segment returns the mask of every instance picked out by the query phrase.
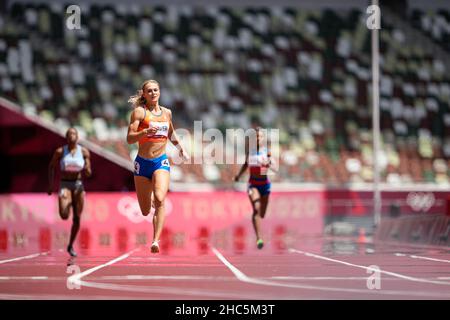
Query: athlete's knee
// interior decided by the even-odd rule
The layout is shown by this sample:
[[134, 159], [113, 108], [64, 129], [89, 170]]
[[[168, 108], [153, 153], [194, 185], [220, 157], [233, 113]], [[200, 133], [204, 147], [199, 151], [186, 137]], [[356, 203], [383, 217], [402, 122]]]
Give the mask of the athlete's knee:
[[148, 216], [150, 213], [150, 206], [149, 206], [145, 208], [141, 208], [142, 215], [144, 216]]
[[163, 207], [164, 206], [165, 194], [166, 193], [162, 192], [155, 191], [153, 201], [155, 208]]
[[147, 201], [141, 201], [143, 202], [139, 202], [139, 206], [142, 214], [144, 216], [148, 216], [150, 213], [151, 208], [149, 200], [147, 204]]
[[69, 209], [67, 208], [63, 208], [59, 210], [59, 214], [62, 220], [68, 220], [69, 216]]
[[163, 208], [164, 206], [164, 198], [163, 200], [159, 200], [155, 198], [154, 203], [155, 210], [159, 208]]

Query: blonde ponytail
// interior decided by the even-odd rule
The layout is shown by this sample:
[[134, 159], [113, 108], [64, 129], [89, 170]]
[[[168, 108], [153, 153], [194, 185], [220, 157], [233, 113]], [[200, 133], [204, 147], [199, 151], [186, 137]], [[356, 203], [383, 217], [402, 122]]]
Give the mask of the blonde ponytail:
[[130, 99], [129, 97], [128, 101], [133, 107], [136, 107], [141, 106], [145, 104], [145, 99], [143, 95], [143, 90], [138, 90], [136, 95], [130, 96]]

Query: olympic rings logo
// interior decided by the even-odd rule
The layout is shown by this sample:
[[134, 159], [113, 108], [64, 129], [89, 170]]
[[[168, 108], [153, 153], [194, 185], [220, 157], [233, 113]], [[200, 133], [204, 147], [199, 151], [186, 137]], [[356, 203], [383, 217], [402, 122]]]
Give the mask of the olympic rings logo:
[[420, 211], [427, 212], [430, 208], [434, 206], [435, 202], [435, 197], [433, 193], [415, 192], [410, 192], [407, 197], [406, 203], [415, 211]]
[[[142, 215], [138, 201], [134, 198], [129, 196], [124, 197], [120, 198], [117, 204], [117, 208], [120, 214], [124, 216], [134, 223], [140, 223], [146, 221], [151, 223], [152, 219], [155, 209], [153, 208], [150, 209], [150, 214], [146, 216]], [[172, 212], [173, 206], [170, 200], [166, 198], [165, 201], [165, 211], [167, 217]]]

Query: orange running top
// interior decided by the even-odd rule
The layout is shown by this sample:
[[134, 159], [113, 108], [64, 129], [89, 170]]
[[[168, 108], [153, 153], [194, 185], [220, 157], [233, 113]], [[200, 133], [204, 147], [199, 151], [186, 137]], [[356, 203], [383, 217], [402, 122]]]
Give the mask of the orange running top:
[[159, 114], [154, 114], [149, 110], [145, 107], [144, 119], [140, 123], [138, 128], [138, 132], [150, 127], [157, 127], [158, 131], [153, 135], [146, 136], [142, 137], [139, 141], [139, 145], [148, 142], [165, 142], [168, 137], [170, 122], [170, 117], [167, 111], [162, 107], [160, 107], [161, 110]]

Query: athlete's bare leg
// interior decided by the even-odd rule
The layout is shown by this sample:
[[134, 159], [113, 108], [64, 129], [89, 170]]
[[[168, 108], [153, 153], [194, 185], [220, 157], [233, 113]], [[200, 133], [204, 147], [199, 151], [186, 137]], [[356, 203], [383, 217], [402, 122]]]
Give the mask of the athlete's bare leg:
[[84, 207], [85, 191], [78, 190], [73, 192], [72, 191], [73, 201], [72, 205], [73, 207], [73, 220], [71, 229], [70, 238], [69, 244], [67, 250], [71, 256], [76, 257], [76, 253], [73, 248], [73, 244], [79, 231], [82, 211]]
[[141, 211], [141, 213], [145, 216], [146, 216], [150, 213], [151, 205], [151, 195], [153, 187], [153, 185], [152, 180], [146, 177], [140, 176], [134, 176], [134, 180], [136, 191], [138, 201]]
[[262, 239], [261, 234], [261, 217], [260, 213], [261, 207], [261, 197], [259, 192], [258, 189], [254, 188], [250, 188], [249, 193], [249, 198], [251, 202], [253, 210], [252, 219], [252, 221], [257, 240], [258, 240]]
[[260, 201], [260, 217], [263, 219], [265, 217], [268, 205], [269, 199], [269, 194], [265, 194], [267, 195], [261, 196]]
[[169, 188], [170, 178], [170, 174], [168, 170], [162, 169], [157, 169], [153, 174], [153, 196], [155, 211], [153, 218], [154, 232], [152, 248], [152, 252], [159, 252], [159, 247], [158, 243], [163, 229], [165, 218], [165, 198]]
[[72, 195], [70, 190], [66, 188], [63, 188], [59, 193], [58, 197], [59, 209], [59, 213], [60, 217], [64, 220], [68, 220], [70, 213], [70, 209], [72, 202]]

